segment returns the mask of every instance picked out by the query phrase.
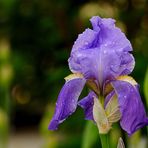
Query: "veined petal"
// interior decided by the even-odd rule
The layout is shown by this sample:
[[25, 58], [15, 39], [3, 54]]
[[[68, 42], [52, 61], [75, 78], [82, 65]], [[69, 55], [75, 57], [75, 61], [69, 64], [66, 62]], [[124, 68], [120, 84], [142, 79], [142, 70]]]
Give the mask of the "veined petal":
[[57, 129], [59, 124], [61, 123], [70, 115], [76, 110], [77, 104], [78, 99], [83, 88], [85, 84], [86, 80], [83, 78], [78, 78], [78, 77], [67, 81], [64, 85], [60, 92], [56, 105], [56, 107], [54, 115], [50, 123], [49, 128], [51, 130], [55, 130]]
[[107, 115], [108, 120], [110, 124], [114, 123], [120, 120], [121, 116], [120, 109], [119, 110], [119, 105], [118, 101], [117, 96], [115, 93], [110, 99], [105, 107], [105, 111]]
[[137, 85], [135, 85], [135, 81], [131, 80], [130, 81], [126, 79], [122, 80], [121, 79], [119, 80], [113, 81], [112, 84], [118, 97], [118, 100], [121, 113], [122, 114], [120, 122], [121, 127], [130, 135], [134, 133], [134, 132], [140, 128], [141, 128], [146, 125], [148, 125], [148, 118], [146, 117], [146, 113], [144, 109], [144, 108], [139, 92]]
[[118, 77], [115, 79], [122, 81], [128, 82], [132, 85], [135, 86], [139, 84], [130, 76], [126, 75], [123, 75]]
[[96, 95], [92, 90], [88, 95], [89, 96], [87, 96], [79, 101], [78, 104], [78, 105], [84, 109], [85, 117], [86, 120], [94, 120], [93, 117], [93, 112], [94, 98]]
[[86, 29], [82, 34], [78, 36], [78, 38], [74, 44], [72, 50], [71, 55], [68, 61], [69, 62], [69, 66], [72, 72], [78, 72], [83, 74], [86, 79], [96, 79], [98, 82], [100, 87], [102, 87], [103, 83], [107, 80], [112, 80], [117, 76], [129, 74], [133, 70], [135, 63], [133, 56], [128, 51], [132, 51], [132, 47], [129, 41], [121, 30], [115, 26], [115, 21], [112, 19], [103, 19], [99, 17], [92, 17], [90, 21], [91, 21], [93, 28], [94, 29]]

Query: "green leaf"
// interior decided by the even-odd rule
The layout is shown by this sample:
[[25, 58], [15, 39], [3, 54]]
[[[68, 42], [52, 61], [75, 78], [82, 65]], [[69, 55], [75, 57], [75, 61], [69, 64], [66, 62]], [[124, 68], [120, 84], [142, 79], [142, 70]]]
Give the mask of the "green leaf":
[[[147, 106], [146, 107], [148, 108], [148, 67], [145, 75], [144, 84], [144, 92], [146, 104]], [[148, 132], [148, 125], [147, 127], [147, 134]]]
[[82, 144], [82, 148], [92, 148], [93, 146], [96, 142], [99, 137], [98, 130], [97, 128], [92, 121], [87, 121], [83, 136]]
[[146, 100], [147, 108], [148, 106], [148, 67], [145, 75], [144, 84], [144, 93]]

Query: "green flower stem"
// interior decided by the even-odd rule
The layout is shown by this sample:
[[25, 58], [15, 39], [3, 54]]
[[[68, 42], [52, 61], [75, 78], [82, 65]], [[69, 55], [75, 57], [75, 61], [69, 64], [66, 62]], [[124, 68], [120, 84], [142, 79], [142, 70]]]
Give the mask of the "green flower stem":
[[101, 144], [102, 144], [102, 148], [109, 148], [108, 134], [100, 134]]

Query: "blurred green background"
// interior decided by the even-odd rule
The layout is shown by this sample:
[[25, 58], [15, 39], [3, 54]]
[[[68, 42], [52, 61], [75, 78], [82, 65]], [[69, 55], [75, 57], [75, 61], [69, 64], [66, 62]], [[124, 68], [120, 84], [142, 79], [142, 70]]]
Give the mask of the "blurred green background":
[[[54, 132], [48, 131], [48, 125], [53, 114], [56, 100], [59, 92], [64, 82], [64, 77], [70, 74], [67, 61], [70, 54], [71, 48], [79, 33], [83, 32], [85, 28], [91, 27], [89, 20], [93, 15], [98, 15], [102, 17], [110, 17], [116, 19], [116, 23], [126, 34], [128, 38], [132, 43], [134, 49], [133, 53], [136, 60], [136, 65], [132, 75], [140, 85], [141, 96], [145, 106], [148, 111], [148, 73], [147, 69], [148, 65], [148, 0], [56, 0], [0, 0], [0, 148], [54, 148], [91, 148], [100, 147], [99, 136], [96, 127], [92, 123], [84, 121], [84, 115], [82, 109], [78, 108], [77, 111], [60, 126], [59, 130]], [[122, 135], [123, 138], [127, 147], [134, 148], [141, 148], [146, 147], [146, 143], [148, 139], [147, 133], [145, 128], [135, 134], [131, 139], [119, 129], [119, 125], [117, 124], [110, 134], [110, 144], [112, 148], [116, 147], [118, 137]], [[88, 90], [84, 90], [84, 97], [87, 91]]]

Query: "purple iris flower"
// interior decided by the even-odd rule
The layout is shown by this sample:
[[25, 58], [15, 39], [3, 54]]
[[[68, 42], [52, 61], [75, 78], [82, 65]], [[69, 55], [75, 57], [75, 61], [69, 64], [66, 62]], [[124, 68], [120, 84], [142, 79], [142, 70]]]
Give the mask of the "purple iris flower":
[[[140, 97], [138, 89], [138, 85], [134, 79], [127, 75], [131, 73], [134, 67], [135, 63], [134, 58], [130, 52], [132, 51], [132, 47], [129, 41], [121, 30], [115, 26], [115, 20], [108, 18], [102, 18], [95, 16], [90, 19], [93, 29], [86, 29], [83, 33], [79, 35], [73, 46], [69, 60], [68, 59], [70, 70], [74, 73], [65, 78], [66, 81], [58, 97], [58, 98], [54, 115], [50, 123], [49, 128], [51, 130], [56, 130], [59, 124], [61, 123], [76, 110], [78, 104], [80, 106], [84, 109], [85, 115], [85, 119], [89, 120], [93, 120], [95, 123], [99, 118], [103, 118], [98, 114], [96, 118], [96, 113], [93, 113], [93, 110], [97, 110], [97, 105], [94, 105], [96, 101], [94, 98], [98, 98], [99, 101], [103, 102], [101, 108], [96, 112], [103, 112], [109, 125], [116, 120], [120, 118], [120, 124], [123, 130], [124, 130], [130, 135], [140, 128], [148, 124], [148, 119], [145, 112], [143, 104]], [[84, 85], [89, 86], [90, 90], [89, 94], [84, 98], [79, 101], [77, 101], [83, 89]], [[116, 105], [111, 105], [113, 98], [117, 98]], [[112, 112], [113, 116], [108, 115], [107, 116], [108, 112]], [[100, 95], [104, 99], [102, 100], [100, 99]], [[113, 106], [114, 111], [110, 109]]]

